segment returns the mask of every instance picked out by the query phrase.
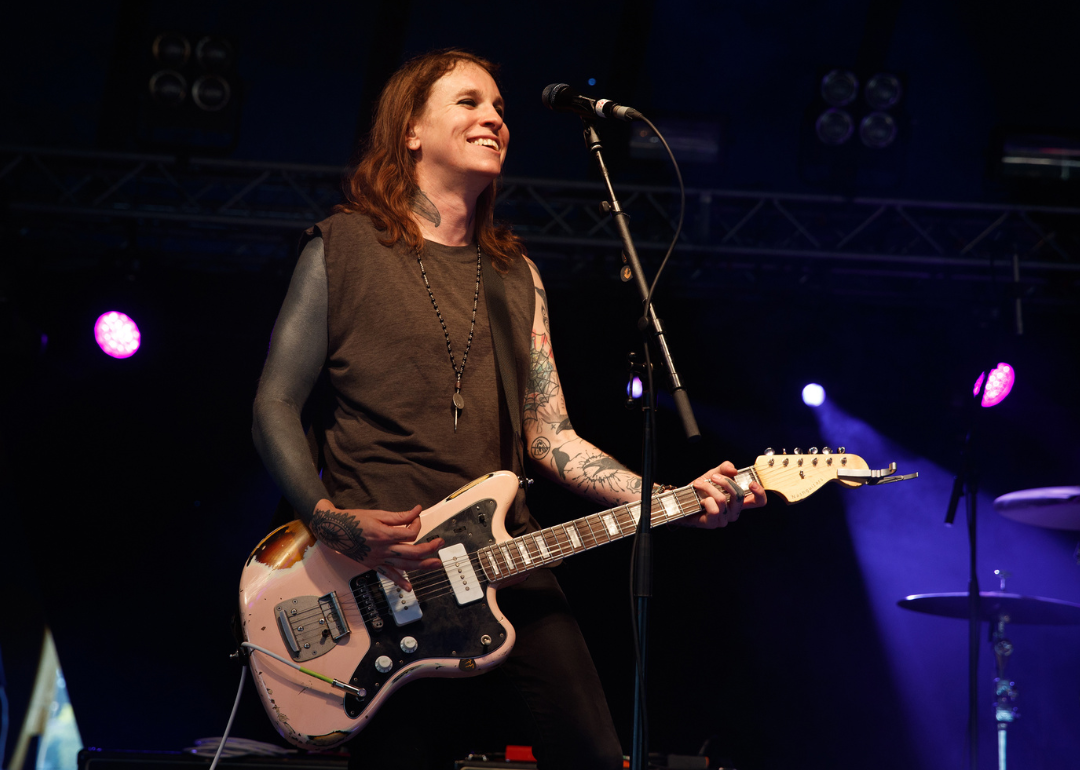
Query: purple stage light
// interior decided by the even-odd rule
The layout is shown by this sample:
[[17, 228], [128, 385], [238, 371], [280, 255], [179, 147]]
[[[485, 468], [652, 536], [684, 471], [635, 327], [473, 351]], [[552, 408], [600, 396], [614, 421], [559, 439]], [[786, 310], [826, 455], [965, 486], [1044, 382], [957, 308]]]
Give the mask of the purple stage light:
[[627, 386], [627, 395], [635, 399], [642, 397], [643, 389], [641, 378], [634, 376]]
[[805, 404], [812, 407], [816, 407], [820, 406], [824, 403], [826, 395], [825, 390], [821, 385], [814, 383], [810, 383], [803, 388], [802, 393], [802, 399]]
[[975, 384], [975, 395], [979, 394], [979, 388], [982, 383], [985, 376], [985, 386], [982, 391], [981, 407], [991, 407], [1003, 401], [1010, 393], [1015, 381], [1015, 371], [1009, 364], [1001, 362], [987, 376], [983, 372]]
[[101, 315], [95, 323], [94, 334], [96, 342], [107, 355], [120, 359], [131, 357], [139, 349], [141, 342], [141, 334], [135, 322], [126, 314], [116, 311], [110, 311]]
[[978, 397], [979, 395], [986, 376], [986, 372], [982, 372], [977, 379], [974, 386], [973, 391], [973, 396]]

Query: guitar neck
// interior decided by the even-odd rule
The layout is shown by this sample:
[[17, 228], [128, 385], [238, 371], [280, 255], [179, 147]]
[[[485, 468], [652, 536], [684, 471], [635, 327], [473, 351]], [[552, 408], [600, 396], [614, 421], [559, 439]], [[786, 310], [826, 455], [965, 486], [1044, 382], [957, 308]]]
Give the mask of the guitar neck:
[[[527, 534], [478, 550], [480, 564], [489, 582], [499, 581], [552, 564], [571, 555], [589, 550], [634, 534], [640, 519], [641, 502], [625, 504], [568, 522]], [[651, 527], [669, 523], [701, 512], [702, 506], [695, 490], [690, 485], [653, 495], [650, 514]], [[753, 466], [738, 471], [733, 481], [744, 491], [748, 490], [751, 481], [760, 481]]]

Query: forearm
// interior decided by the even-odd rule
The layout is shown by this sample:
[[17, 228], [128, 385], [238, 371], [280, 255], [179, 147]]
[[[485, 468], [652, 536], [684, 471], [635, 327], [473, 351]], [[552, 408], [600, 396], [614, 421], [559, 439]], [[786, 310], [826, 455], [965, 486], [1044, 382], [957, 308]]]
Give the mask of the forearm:
[[285, 401], [260, 395], [256, 397], [253, 409], [253, 422], [252, 433], [255, 447], [265, 466], [286, 499], [305, 523], [310, 525], [310, 518], [318, 503], [328, 497], [313, 461], [302, 427], [299, 410], [296, 406]]
[[611, 507], [640, 499], [642, 479], [639, 475], [631, 471], [613, 457], [578, 435], [572, 428], [556, 429], [545, 423], [543, 428], [527, 431], [530, 439], [530, 454], [541, 474], [571, 491], [604, 506]]

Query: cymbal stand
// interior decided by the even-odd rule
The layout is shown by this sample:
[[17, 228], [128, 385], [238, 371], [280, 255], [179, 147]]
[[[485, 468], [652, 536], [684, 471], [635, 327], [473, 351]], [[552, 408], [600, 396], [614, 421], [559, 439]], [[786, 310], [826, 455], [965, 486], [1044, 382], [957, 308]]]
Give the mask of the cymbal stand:
[[[990, 640], [996, 661], [997, 675], [994, 680], [995, 704], [995, 714], [997, 726], [998, 770], [1006, 770], [1006, 736], [1007, 726], [1021, 716], [1015, 704], [1018, 694], [1014, 681], [1005, 677], [1005, 668], [1009, 658], [1014, 650], [1014, 645], [1005, 635], [1005, 625], [1010, 622], [1009, 616], [1003, 613], [991, 622], [991, 636]], [[995, 570], [995, 574], [999, 577], [1001, 592], [1005, 593], [1005, 582], [1011, 573], [1001, 570]]]

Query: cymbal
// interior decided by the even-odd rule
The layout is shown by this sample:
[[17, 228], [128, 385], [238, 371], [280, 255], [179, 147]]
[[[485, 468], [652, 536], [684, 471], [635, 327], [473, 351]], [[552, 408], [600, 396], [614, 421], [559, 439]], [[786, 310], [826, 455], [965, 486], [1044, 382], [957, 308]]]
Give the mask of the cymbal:
[[1001, 515], [1019, 522], [1047, 528], [1070, 530], [1080, 530], [1080, 487], [1075, 486], [1028, 489], [1006, 494], [995, 499], [994, 506]]
[[[1080, 624], [1080, 604], [1040, 597], [1033, 597], [997, 592], [981, 592], [979, 615], [982, 620], [996, 622], [1003, 617], [1009, 622], [1019, 624], [1060, 625]], [[940, 616], [966, 620], [969, 616], [968, 592], [952, 592], [909, 596], [897, 602], [901, 608]]]

